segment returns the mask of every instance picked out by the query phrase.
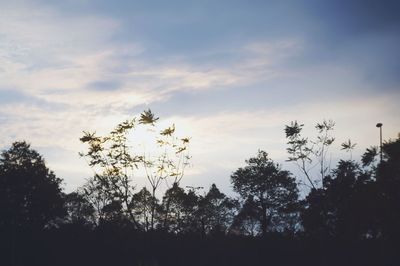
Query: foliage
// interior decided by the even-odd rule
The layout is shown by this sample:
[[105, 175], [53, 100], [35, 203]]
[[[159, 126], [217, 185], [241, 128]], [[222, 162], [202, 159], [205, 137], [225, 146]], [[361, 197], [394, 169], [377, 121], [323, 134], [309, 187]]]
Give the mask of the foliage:
[[84, 136], [80, 138], [81, 142], [88, 144], [88, 151], [79, 155], [88, 159], [88, 164], [94, 169], [95, 173], [94, 177], [90, 182], [90, 186], [84, 190], [88, 196], [95, 195], [102, 198], [101, 215], [101, 219], [122, 219], [122, 217], [129, 217], [137, 227], [139, 226], [134, 217], [132, 206], [133, 188], [130, 183], [135, 169], [137, 169], [138, 165], [142, 159], [140, 156], [130, 154], [127, 142], [128, 132], [136, 126], [136, 118], [125, 121], [117, 125], [115, 129], [107, 136], [97, 136], [96, 133], [84, 132]]
[[258, 205], [254, 200], [254, 196], [249, 196], [243, 203], [238, 213], [234, 218], [231, 229], [231, 233], [239, 234], [244, 235], [254, 236], [258, 235], [261, 230], [259, 219], [259, 209]]
[[179, 187], [178, 183], [174, 183], [171, 188], [166, 191], [162, 203], [161, 211], [163, 218], [163, 226], [162, 224], [163, 229], [172, 232], [177, 233], [181, 232], [184, 227], [184, 224], [190, 214], [187, 212], [191, 210], [190, 202], [186, 199], [187, 195], [183, 188]]
[[[129, 138], [140, 125], [153, 132], [159, 118], [154, 115], [150, 109], [141, 113], [139, 118], [134, 117], [117, 125], [115, 129], [105, 136], [97, 136], [96, 133], [85, 132], [80, 141], [88, 145], [88, 151], [80, 155], [88, 160], [88, 163], [95, 172], [94, 178], [90, 180], [84, 190], [90, 201], [96, 204], [98, 218], [103, 220], [115, 219], [131, 221], [136, 228], [142, 228], [136, 217], [139, 212], [146, 215], [143, 211], [143, 206], [139, 206], [142, 210], [137, 212], [135, 200], [141, 195], [135, 195], [134, 179], [142, 169], [151, 187], [151, 197], [155, 199], [156, 191], [162, 182], [171, 179], [173, 183], [179, 183], [184, 175], [184, 170], [188, 164], [189, 159], [188, 150], [189, 138], [179, 139], [175, 134], [175, 125], [160, 131], [153, 141], [157, 146], [159, 151], [152, 155], [145, 151], [140, 151], [137, 146], [133, 148]], [[151, 200], [150, 228], [154, 229], [155, 218], [157, 205], [156, 200]], [[148, 221], [142, 220], [144, 227], [149, 229]]]
[[[289, 156], [288, 161], [296, 162], [296, 164], [306, 177], [311, 187], [315, 189], [317, 181], [312, 177], [310, 171], [317, 165], [321, 166], [319, 171], [321, 176], [322, 187], [324, 186], [323, 181], [325, 176], [329, 171], [329, 166], [326, 161], [326, 157], [330, 146], [334, 143], [335, 138], [331, 136], [331, 131], [333, 131], [335, 124], [332, 120], [324, 120], [320, 123], [317, 123], [315, 127], [318, 134], [316, 140], [311, 140], [301, 135], [304, 125], [305, 124], [300, 124], [296, 121], [290, 123], [292, 124], [285, 126], [285, 132], [289, 147], [287, 149]], [[313, 163], [316, 159], [317, 163]]]
[[209, 190], [205, 196], [199, 199], [198, 215], [198, 219], [201, 224], [201, 230], [202, 234], [223, 234], [227, 233], [229, 228], [232, 223], [238, 208], [238, 202], [228, 197], [217, 188], [215, 184], [212, 184]]
[[[162, 182], [165, 182], [168, 188], [172, 184], [179, 184], [184, 175], [186, 168], [189, 164], [190, 157], [188, 152], [189, 138], [178, 138], [175, 134], [175, 124], [160, 131], [160, 132], [156, 139], [159, 151], [157, 154], [143, 154], [142, 161], [147, 179], [151, 187], [152, 197], [156, 198], [156, 192]], [[151, 229], [154, 229], [154, 222], [156, 207], [157, 207], [154, 203], [151, 209], [151, 222], [150, 220]], [[170, 204], [166, 204], [167, 208]], [[167, 213], [170, 210], [166, 209]]]
[[[306, 206], [302, 214], [302, 221], [307, 235], [318, 237], [338, 237], [351, 239], [382, 238], [386, 239], [400, 236], [398, 225], [400, 221], [400, 200], [398, 192], [400, 188], [400, 140], [386, 142], [383, 146], [384, 160], [370, 170], [361, 168], [355, 161], [340, 161], [336, 169], [332, 172], [332, 176], [326, 176], [325, 190], [320, 189], [312, 190], [306, 198]], [[370, 147], [362, 157], [362, 163], [365, 168], [374, 162], [377, 152], [376, 147]]]
[[147, 187], [144, 187], [132, 197], [135, 204], [135, 216], [138, 222], [142, 224], [144, 229], [147, 231], [151, 229], [151, 219], [153, 216], [152, 211], [154, 207], [154, 206], [158, 207], [158, 202], [157, 198], [153, 197], [151, 193], [145, 188]]
[[337, 168], [333, 170], [332, 175], [325, 178], [325, 189], [315, 189], [310, 192], [306, 199], [306, 207], [302, 214], [303, 225], [307, 234], [316, 237], [343, 237], [355, 239], [359, 239], [376, 236], [376, 230], [371, 219], [376, 208], [376, 202], [371, 198], [374, 189], [371, 177], [369, 173], [362, 170], [358, 164], [353, 161], [345, 161], [341, 160], [338, 164]]
[[100, 182], [96, 182], [94, 178], [89, 178], [86, 183], [82, 186], [81, 191], [82, 189], [82, 194], [86, 201], [93, 207], [94, 211], [94, 217], [96, 224], [100, 224], [101, 223], [106, 219], [105, 211], [104, 207], [110, 202], [106, 189], [102, 186]]
[[23, 228], [42, 229], [52, 221], [64, 215], [65, 211], [63, 207], [63, 199], [60, 185], [62, 180], [56, 177], [54, 173], [47, 168], [44, 160], [38, 152], [30, 148], [28, 143], [23, 141], [13, 143], [10, 149], [2, 152], [0, 156], [0, 208], [1, 212], [0, 227], [16, 227]]
[[[2, 233], [1, 250], [10, 250], [14, 255], [16, 242], [25, 240], [19, 233], [40, 231], [40, 237], [22, 244], [35, 248], [35, 244], [49, 236], [47, 246], [54, 245], [52, 237], [61, 235], [69, 241], [67, 246], [80, 246], [75, 252], [99, 254], [98, 263], [107, 265], [119, 262], [123, 264], [135, 254], [139, 265], [155, 265], [167, 257], [176, 264], [180, 259], [174, 260], [177, 252], [198, 250], [202, 252], [211, 245], [209, 255], [214, 256], [221, 248], [230, 256], [235, 256], [230, 245], [233, 240], [238, 240], [237, 253], [250, 245], [260, 257], [264, 258], [263, 249], [270, 250], [282, 244], [280, 252], [287, 255], [287, 245], [300, 253], [309, 249], [302, 247], [312, 243], [323, 243], [314, 254], [330, 254], [338, 249], [337, 243], [352, 243], [361, 250], [374, 243], [396, 243], [400, 235], [400, 139], [386, 141], [382, 146], [383, 159], [376, 163], [377, 147], [370, 147], [362, 157], [360, 164], [352, 160], [351, 153], [356, 144], [349, 140], [341, 144], [342, 149], [350, 153], [350, 160], [340, 160], [334, 169], [330, 170], [324, 162], [328, 148], [334, 140], [330, 133], [334, 126], [333, 121], [325, 121], [316, 125], [318, 136], [315, 142], [302, 136], [303, 125], [295, 122], [285, 128], [289, 146], [289, 160], [297, 163], [305, 175], [309, 175], [311, 187], [316, 181], [310, 174], [311, 167], [319, 165], [323, 187], [314, 186], [301, 202], [298, 198], [299, 191], [294, 177], [269, 158], [265, 151], [259, 151], [256, 156], [245, 161], [247, 165], [238, 169], [230, 176], [234, 191], [240, 195], [238, 199], [229, 198], [213, 183], [207, 191], [199, 193], [200, 186], [182, 188], [180, 183], [189, 160], [188, 150], [189, 138], [177, 138], [175, 124], [159, 130], [155, 130], [159, 119], [148, 109], [138, 117], [120, 123], [110, 134], [103, 136], [85, 132], [80, 141], [88, 145], [88, 151], [83, 155], [95, 172], [94, 177], [88, 179], [85, 185], [75, 192], [63, 194], [60, 187], [61, 181], [46, 166], [43, 158], [25, 142], [15, 142], [9, 150], [3, 152], [0, 157], [0, 229]], [[130, 143], [131, 133], [141, 127], [157, 133], [153, 140], [159, 149], [152, 154], [140, 151]], [[149, 181], [149, 186], [136, 190], [136, 181], [141, 175]], [[160, 184], [166, 184], [167, 188], [160, 201], [156, 196]], [[214, 263], [222, 265], [228, 261], [225, 257]], [[107, 262], [102, 260], [108, 254], [114, 254]], [[158, 261], [145, 261], [150, 256]], [[252, 264], [252, 260], [237, 265]], [[385, 245], [395, 250], [396, 245]], [[6, 265], [17, 265], [12, 260]], [[355, 249], [350, 249], [347, 254], [353, 253]], [[268, 247], [261, 246], [270, 241]], [[381, 265], [375, 261], [371, 264]], [[281, 259], [286, 256], [276, 256]]]
[[257, 204], [253, 205], [256, 209], [253, 213], [257, 214], [256, 218], [260, 224], [261, 232], [264, 236], [268, 230], [272, 230], [271, 226], [272, 220], [280, 217], [285, 212], [290, 210], [297, 203], [298, 195], [298, 190], [295, 180], [288, 171], [281, 170], [280, 166], [268, 158], [268, 154], [264, 151], [259, 151], [256, 157], [246, 160], [247, 166], [240, 168], [234, 172], [231, 176], [234, 191], [238, 192], [244, 201], [250, 197]]
[[383, 157], [383, 161], [377, 166], [376, 173], [376, 183], [378, 196], [377, 201], [380, 204], [379, 213], [382, 237], [386, 239], [395, 239], [400, 237], [400, 230], [399, 226], [400, 222], [400, 193], [399, 195], [400, 187], [400, 138], [386, 142], [382, 145]]
[[64, 204], [67, 211], [67, 214], [63, 221], [70, 224], [74, 224], [91, 226], [95, 224], [95, 210], [92, 204], [86, 199], [85, 195], [78, 192], [72, 192], [65, 195], [64, 198]]
[[350, 153], [350, 160], [352, 160], [352, 152], [356, 146], [356, 143], [351, 142], [351, 141], [349, 138], [348, 141], [342, 143], [341, 146], [341, 150], [343, 150], [349, 153]]
[[364, 167], [373, 164], [375, 161], [375, 159], [378, 154], [378, 148], [375, 146], [371, 146], [371, 147], [366, 149], [366, 151], [362, 156], [361, 160]]

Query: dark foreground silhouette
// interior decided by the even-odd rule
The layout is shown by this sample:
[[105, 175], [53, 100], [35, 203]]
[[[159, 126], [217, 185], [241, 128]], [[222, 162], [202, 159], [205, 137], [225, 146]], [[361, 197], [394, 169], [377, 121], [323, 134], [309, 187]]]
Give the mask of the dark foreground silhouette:
[[[400, 265], [400, 139], [386, 141], [382, 146], [380, 160], [376, 160], [379, 150], [375, 147], [368, 148], [359, 163], [351, 159], [351, 152], [355, 145], [349, 140], [342, 144], [342, 148], [350, 153], [350, 159], [340, 160], [334, 169], [328, 171], [325, 163], [327, 150], [334, 140], [330, 135], [334, 125], [331, 120], [317, 124], [318, 140], [311, 142], [301, 135], [303, 125], [294, 122], [285, 128], [288, 145], [289, 160], [298, 164], [308, 183], [308, 194], [301, 200], [299, 192], [304, 189], [294, 176], [272, 160], [265, 151], [258, 151], [256, 156], [246, 160], [246, 165], [233, 172], [231, 176], [232, 187], [238, 196], [233, 198], [223, 194], [214, 183], [202, 193], [195, 187], [181, 187], [179, 181], [183, 176], [182, 163], [190, 159], [186, 153], [189, 139], [174, 139], [175, 125], [160, 132], [162, 138], [157, 140], [166, 152], [172, 146], [172, 153], [178, 160], [178, 164], [165, 152], [156, 161], [128, 152], [127, 131], [135, 128], [137, 123], [153, 126], [158, 119], [149, 111], [145, 111], [139, 119], [121, 123], [109, 136], [101, 137], [87, 132], [81, 140], [89, 145], [88, 152], [81, 155], [89, 158], [89, 165], [101, 170], [76, 192], [65, 194], [61, 188], [62, 180], [46, 167], [44, 159], [25, 142], [17, 142], [0, 154], [0, 265], [12, 266], [103, 265], [179, 266], [202, 265], [353, 265]], [[137, 188], [128, 170], [134, 170], [145, 166], [151, 190]], [[160, 182], [173, 180], [161, 199], [155, 196]], [[307, 166], [312, 160], [319, 162], [320, 170], [316, 178]]]
[[275, 235], [269, 235], [262, 238], [254, 238], [239, 236], [228, 236], [202, 237], [191, 235], [181, 236], [159, 233], [139, 233], [127, 230], [118, 230], [110, 228], [100, 228], [94, 231], [75, 227], [66, 227], [58, 230], [52, 230], [44, 232], [34, 232], [2, 233], [1, 242], [1, 265], [30, 265], [34, 266], [79, 265], [85, 266], [90, 265], [102, 266], [109, 265], [169, 265], [173, 266], [200, 265], [307, 265], [375, 265], [399, 265], [398, 242], [364, 241], [303, 240], [287, 239]]

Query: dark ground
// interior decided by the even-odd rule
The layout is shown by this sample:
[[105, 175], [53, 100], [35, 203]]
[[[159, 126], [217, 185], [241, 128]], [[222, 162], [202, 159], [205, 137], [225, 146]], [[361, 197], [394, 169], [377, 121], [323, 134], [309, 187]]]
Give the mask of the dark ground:
[[140, 233], [132, 231], [118, 230], [89, 230], [73, 228], [66, 228], [58, 230], [39, 232], [25, 232], [11, 233], [12, 230], [1, 233], [1, 260], [0, 265], [60, 266], [81, 265], [87, 266], [92, 265], [100, 266], [105, 265], [140, 265], [145, 266], [172, 265], [176, 266], [235, 265], [317, 265], [322, 266], [351, 265], [370, 266], [400, 265], [398, 252], [400, 246], [398, 242], [369, 241], [365, 240], [353, 242], [349, 241], [319, 240], [289, 240], [282, 237], [271, 235], [264, 238], [256, 238], [233, 236], [217, 236], [205, 238], [193, 235], [179, 236], [161, 233]]

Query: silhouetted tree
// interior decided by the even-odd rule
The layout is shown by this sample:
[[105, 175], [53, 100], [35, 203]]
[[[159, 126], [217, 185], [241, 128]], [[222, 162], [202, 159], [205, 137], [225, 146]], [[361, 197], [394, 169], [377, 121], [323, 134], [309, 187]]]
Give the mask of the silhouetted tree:
[[[155, 198], [156, 191], [159, 187], [162, 181], [166, 181], [171, 177], [174, 183], [179, 183], [184, 174], [184, 170], [187, 165], [190, 158], [187, 152], [188, 148], [189, 138], [178, 139], [175, 135], [175, 126], [164, 129], [152, 139], [159, 152], [155, 155], [150, 156], [148, 152], [139, 148], [140, 144], [133, 146], [133, 141], [127, 137], [131, 136], [139, 126], [144, 126], [148, 133], [155, 131], [155, 125], [159, 118], [154, 116], [150, 109], [141, 113], [140, 117], [127, 120], [117, 125], [115, 129], [105, 136], [97, 136], [96, 133], [84, 132], [84, 136], [80, 138], [81, 142], [88, 144], [88, 151], [80, 154], [87, 159], [89, 164], [95, 172], [94, 178], [90, 182], [90, 187], [86, 188], [87, 196], [91, 195], [91, 202], [96, 201], [101, 204], [96, 207], [101, 218], [109, 219], [130, 220], [137, 228], [141, 228], [141, 224], [136, 221], [135, 212], [134, 192], [135, 186], [133, 182], [134, 177], [140, 172], [140, 167], [144, 167], [142, 172], [148, 180], [151, 187], [152, 198]], [[154, 229], [154, 219], [156, 207], [156, 201], [151, 201], [150, 228]]]
[[375, 165], [375, 159], [378, 154], [376, 147], [368, 148], [361, 159], [363, 168], [353, 161], [340, 161], [336, 169], [332, 171], [332, 175], [325, 177], [325, 189], [312, 189], [306, 199], [305, 209], [302, 214], [302, 218], [305, 231], [308, 235], [320, 237], [335, 237], [355, 239], [372, 238], [394, 238], [400, 235], [398, 224], [400, 223], [400, 199], [398, 191], [400, 191], [400, 139], [383, 143], [383, 161]]
[[259, 219], [259, 208], [258, 204], [254, 200], [254, 198], [251, 194], [243, 203], [238, 213], [234, 218], [232, 225], [229, 231], [234, 234], [241, 234], [245, 235], [254, 236], [261, 232], [260, 224]]
[[378, 165], [376, 171], [377, 188], [379, 197], [378, 199], [380, 207], [379, 217], [381, 218], [381, 223], [382, 227], [381, 229], [382, 237], [393, 239], [400, 237], [400, 192], [400, 136], [398, 139], [385, 142], [382, 147], [383, 153], [383, 160]]
[[[184, 175], [185, 170], [189, 163], [190, 157], [188, 153], [189, 138], [178, 138], [175, 134], [175, 125], [173, 125], [164, 129], [156, 136], [157, 148], [158, 152], [154, 151], [152, 155], [148, 152], [143, 153], [142, 160], [146, 176], [151, 187], [152, 198], [156, 198], [156, 192], [163, 181], [169, 186], [169, 184], [179, 184]], [[154, 225], [155, 213], [157, 205], [153, 201], [151, 208], [150, 225], [151, 229], [154, 229]], [[166, 205], [165, 213], [169, 211], [167, 203]], [[141, 118], [143, 120], [143, 113]]]
[[350, 141], [352, 140], [348, 139], [348, 141], [342, 143], [341, 146], [341, 150], [343, 150], [349, 153], [350, 153], [350, 160], [352, 160], [352, 152], [356, 146], [357, 144]]
[[[104, 137], [95, 135], [97, 133], [84, 132], [84, 136], [80, 138], [81, 142], [87, 143], [89, 147], [87, 152], [79, 155], [88, 159], [88, 162], [95, 172], [90, 189], [92, 194], [96, 193], [105, 199], [104, 206], [101, 206], [105, 219], [121, 219], [128, 216], [138, 229], [140, 226], [135, 219], [132, 200], [134, 187], [131, 183], [134, 172], [137, 168], [139, 163], [143, 158], [138, 155], [129, 153], [129, 147], [127, 143], [127, 137], [129, 133], [136, 125], [136, 118], [121, 122], [109, 135]], [[150, 124], [153, 123], [154, 118], [148, 117], [152, 121], [146, 122]], [[100, 190], [98, 193], [94, 190]]]
[[67, 210], [67, 214], [63, 221], [66, 223], [91, 226], [95, 224], [96, 220], [95, 219], [95, 210], [91, 203], [87, 199], [84, 195], [78, 192], [71, 192], [73, 193], [66, 194], [64, 198], [66, 210]]
[[197, 214], [200, 222], [201, 230], [202, 234], [217, 233], [225, 234], [232, 223], [237, 210], [238, 203], [234, 200], [228, 197], [217, 188], [215, 184], [212, 184], [209, 190], [205, 196], [200, 198], [198, 210]]
[[185, 193], [182, 203], [182, 209], [183, 217], [181, 225], [182, 225], [181, 231], [185, 233], [196, 234], [200, 231], [199, 228], [199, 217], [198, 213], [200, 206], [199, 208], [199, 203], [202, 197], [197, 195], [194, 189], [190, 189], [189, 191]]
[[295, 162], [307, 179], [311, 187], [315, 189], [317, 181], [312, 176], [311, 171], [316, 165], [320, 166], [319, 173], [320, 171], [320, 179], [323, 188], [324, 184], [323, 184], [325, 175], [329, 172], [329, 166], [326, 160], [329, 147], [334, 142], [335, 138], [331, 136], [331, 132], [334, 128], [335, 124], [332, 120], [324, 120], [320, 123], [317, 123], [315, 127], [318, 133], [316, 140], [309, 140], [309, 138], [301, 136], [304, 124], [300, 124], [296, 121], [290, 124], [285, 126], [285, 131], [289, 146], [287, 149], [289, 156], [288, 161]]
[[247, 166], [237, 169], [231, 176], [231, 180], [235, 191], [239, 193], [243, 200], [249, 199], [250, 196], [254, 202], [254, 208], [257, 209], [253, 211], [260, 225], [261, 234], [265, 235], [270, 228], [273, 220], [279, 217], [283, 213], [288, 210], [293, 206], [297, 204], [298, 196], [298, 190], [295, 180], [288, 171], [281, 170], [280, 166], [268, 158], [268, 154], [264, 151], [259, 151], [256, 157], [246, 160]]
[[135, 205], [135, 214], [137, 218], [137, 219], [143, 226], [146, 231], [150, 230], [148, 229], [153, 229], [153, 224], [151, 223], [151, 219], [156, 217], [155, 216], [155, 212], [157, 208], [158, 205], [157, 198], [153, 197], [151, 193], [144, 187], [137, 193], [133, 195], [133, 201]]
[[303, 225], [307, 234], [314, 237], [335, 237], [355, 239], [359, 239], [376, 236], [376, 213], [377, 207], [375, 197], [376, 195], [373, 181], [369, 172], [361, 169], [358, 164], [353, 161], [345, 161], [341, 160], [338, 164], [337, 168], [332, 171], [332, 175], [326, 176], [324, 189], [312, 189], [306, 199], [305, 211], [302, 214]]
[[81, 187], [82, 192], [82, 196], [90, 203], [94, 210], [94, 214], [95, 220], [97, 225], [104, 221], [106, 217], [105, 216], [104, 209], [103, 209], [110, 201], [105, 188], [98, 182], [96, 182], [94, 178], [89, 178], [85, 184]]
[[378, 153], [377, 149], [379, 149], [375, 146], [373, 146], [369, 148], [368, 147], [365, 153], [363, 154], [362, 159], [363, 166], [367, 166], [374, 162], [376, 157]]
[[185, 202], [186, 194], [183, 188], [179, 187], [178, 183], [174, 183], [171, 188], [166, 191], [164, 197], [163, 195], [162, 207], [161, 211], [163, 215], [163, 226], [162, 224], [163, 229], [171, 232], [178, 233], [182, 231], [184, 220], [185, 222], [185, 208], [184, 204]]
[[45, 162], [41, 155], [36, 151], [30, 148], [29, 143], [23, 142], [14, 142], [9, 150], [3, 151], [0, 156], [0, 210], [1, 214], [0, 222], [0, 226], [7, 227], [16, 227], [38, 229], [42, 229], [57, 217], [61, 217], [66, 214], [63, 205], [63, 199], [60, 185], [62, 180], [56, 177], [53, 172], [46, 167]]

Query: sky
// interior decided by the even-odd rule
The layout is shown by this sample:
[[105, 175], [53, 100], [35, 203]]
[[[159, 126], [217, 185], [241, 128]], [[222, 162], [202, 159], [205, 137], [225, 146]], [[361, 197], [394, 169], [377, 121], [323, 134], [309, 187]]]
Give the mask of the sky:
[[[191, 137], [191, 165], [182, 181], [183, 185], [210, 187], [213, 182], [225, 192], [231, 191], [230, 176], [237, 168], [245, 165], [245, 160], [256, 155], [258, 148], [267, 151], [272, 159], [301, 178], [296, 168], [287, 159], [284, 126], [295, 120], [305, 124], [305, 135], [313, 137], [315, 124], [325, 119], [333, 119], [336, 123], [334, 134], [336, 138], [329, 155], [333, 162], [339, 158], [348, 158], [348, 154], [340, 150], [340, 144], [349, 139], [357, 144], [352, 157], [357, 160], [367, 147], [379, 144], [379, 131], [375, 126], [377, 122], [383, 122], [383, 139], [396, 138], [400, 128], [400, 15], [400, 3], [396, 1], [349, 0], [325, 1], [310, 0], [218, 1], [148, 1], [120, 0], [0, 1], [0, 149], [6, 149], [16, 140], [26, 140], [43, 155], [49, 168], [62, 178], [66, 192], [75, 190], [94, 174], [77, 152], [86, 150], [79, 140], [84, 130], [106, 134], [118, 123], [149, 108], [166, 124], [175, 124], [179, 134]], [[146, 183], [144, 177], [136, 177], [138, 187]]]

